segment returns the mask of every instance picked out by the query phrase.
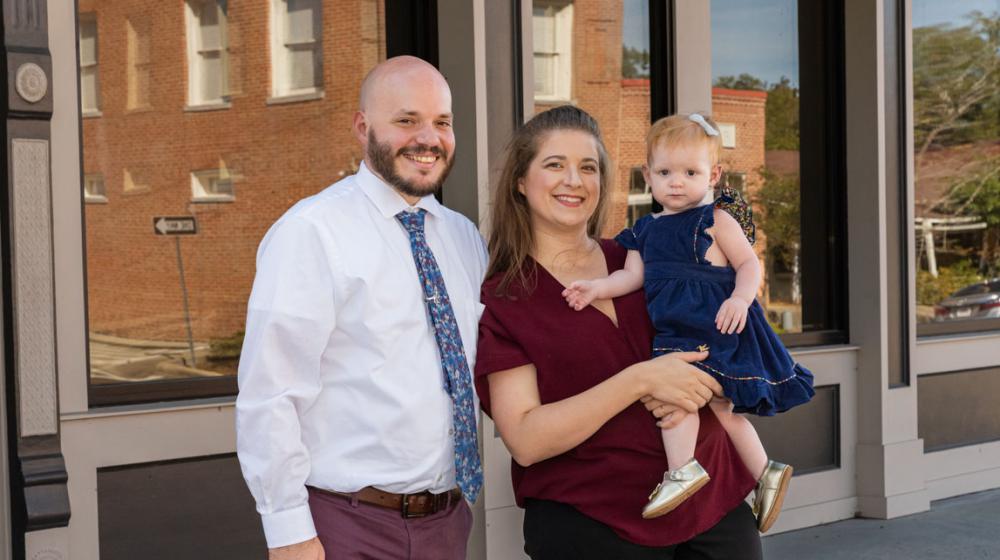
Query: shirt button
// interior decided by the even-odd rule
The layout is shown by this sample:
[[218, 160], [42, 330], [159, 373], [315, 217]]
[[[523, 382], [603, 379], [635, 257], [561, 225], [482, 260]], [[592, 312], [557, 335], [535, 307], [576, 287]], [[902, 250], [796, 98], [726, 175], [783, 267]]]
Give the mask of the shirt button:
[[453, 436], [455, 435], [455, 430], [454, 428], [450, 428], [448, 431], [448, 435]]

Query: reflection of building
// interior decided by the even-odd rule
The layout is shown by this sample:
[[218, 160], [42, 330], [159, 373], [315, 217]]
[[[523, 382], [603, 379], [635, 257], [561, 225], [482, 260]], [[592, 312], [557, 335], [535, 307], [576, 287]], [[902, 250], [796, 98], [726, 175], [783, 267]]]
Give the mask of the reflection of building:
[[183, 305], [173, 241], [153, 234], [152, 217], [192, 215], [198, 219], [198, 235], [183, 237], [181, 246], [195, 339], [228, 337], [241, 330], [254, 267], [255, 248], [269, 225], [294, 202], [317, 191], [353, 170], [362, 155], [349, 130], [360, 79], [384, 54], [381, 0], [340, 3], [331, 0], [293, 3], [282, 0], [248, 3], [192, 0], [168, 11], [155, 2], [136, 0], [108, 2], [80, 1], [81, 33], [84, 171], [87, 178], [87, 236], [90, 327], [92, 331], [134, 338], [179, 339], [184, 337]]

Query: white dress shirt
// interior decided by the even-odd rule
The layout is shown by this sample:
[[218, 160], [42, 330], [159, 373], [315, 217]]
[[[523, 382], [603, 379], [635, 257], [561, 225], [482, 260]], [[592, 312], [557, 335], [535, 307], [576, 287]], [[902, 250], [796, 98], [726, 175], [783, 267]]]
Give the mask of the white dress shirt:
[[[394, 215], [410, 207], [404, 199], [363, 165], [359, 172], [296, 204], [269, 229], [257, 254], [257, 271], [249, 303], [246, 334], [239, 366], [239, 393], [236, 403], [237, 450], [242, 470], [262, 518], [266, 540], [270, 548], [306, 541], [316, 535], [307, 500], [306, 485], [347, 493], [371, 486], [395, 493], [442, 492], [455, 487], [451, 400], [443, 387], [444, 375], [407, 234]], [[471, 369], [475, 358], [478, 323], [482, 310], [478, 295], [488, 256], [477, 228], [465, 217], [442, 206], [432, 195], [415, 204], [426, 211], [426, 238], [442, 272]]]

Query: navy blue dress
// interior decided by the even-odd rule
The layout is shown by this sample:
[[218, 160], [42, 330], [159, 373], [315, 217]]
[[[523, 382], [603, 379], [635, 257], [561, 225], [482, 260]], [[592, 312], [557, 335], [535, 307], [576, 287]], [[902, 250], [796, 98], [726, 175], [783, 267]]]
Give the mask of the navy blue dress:
[[770, 416], [809, 401], [814, 394], [812, 373], [794, 361], [768, 323], [763, 310], [755, 300], [749, 308], [746, 325], [742, 333], [724, 334], [715, 327], [715, 318], [723, 302], [730, 297], [735, 288], [735, 271], [730, 267], [714, 266], [704, 257], [713, 240], [706, 230], [714, 225], [715, 203], [659, 217], [648, 215], [638, 220], [633, 228], [625, 230], [615, 238], [624, 248], [640, 251], [645, 270], [644, 287], [648, 310], [656, 332], [653, 347], [653, 357], [675, 351], [694, 351], [704, 344], [709, 347], [709, 359], [695, 364], [714, 377], [722, 385], [725, 395], [734, 402], [734, 411]]

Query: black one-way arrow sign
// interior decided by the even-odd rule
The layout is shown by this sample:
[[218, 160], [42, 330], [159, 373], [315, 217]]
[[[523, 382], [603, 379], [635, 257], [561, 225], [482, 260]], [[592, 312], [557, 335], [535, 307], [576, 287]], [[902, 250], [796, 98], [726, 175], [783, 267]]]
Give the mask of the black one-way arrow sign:
[[197, 224], [194, 216], [172, 217], [153, 217], [154, 231], [156, 235], [192, 235], [197, 233]]

